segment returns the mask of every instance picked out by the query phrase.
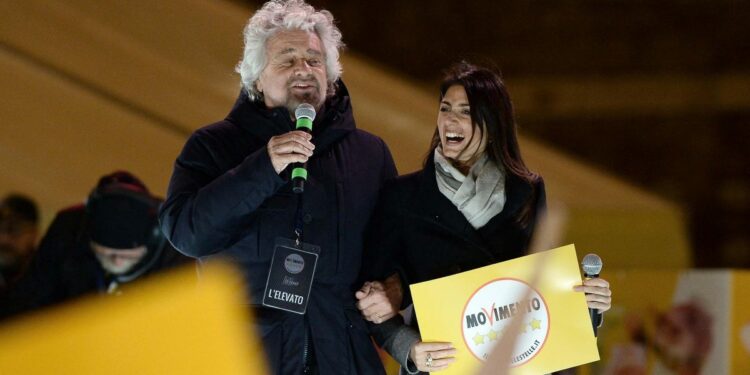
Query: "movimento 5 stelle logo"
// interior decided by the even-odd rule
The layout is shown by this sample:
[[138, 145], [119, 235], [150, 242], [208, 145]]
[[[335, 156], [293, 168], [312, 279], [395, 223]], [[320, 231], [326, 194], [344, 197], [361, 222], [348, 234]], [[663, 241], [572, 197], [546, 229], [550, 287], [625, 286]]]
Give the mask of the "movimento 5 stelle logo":
[[521, 329], [515, 345], [510, 366], [515, 367], [525, 364], [537, 355], [542, 349], [549, 334], [550, 322], [549, 310], [542, 295], [535, 289], [521, 280], [509, 278], [500, 278], [488, 282], [477, 289], [468, 300], [463, 311], [461, 324], [463, 337], [466, 346], [475, 357], [481, 361], [486, 361], [494, 346], [498, 343], [513, 319], [521, 319]]

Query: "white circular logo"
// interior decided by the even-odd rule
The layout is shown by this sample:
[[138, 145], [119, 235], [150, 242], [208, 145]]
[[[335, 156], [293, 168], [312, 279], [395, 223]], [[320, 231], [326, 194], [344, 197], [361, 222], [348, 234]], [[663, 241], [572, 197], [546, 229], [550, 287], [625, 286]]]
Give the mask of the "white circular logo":
[[511, 366], [516, 367], [522, 365], [530, 360], [540, 352], [548, 336], [550, 324], [549, 312], [543, 297], [529, 285], [517, 279], [503, 278], [490, 281], [477, 289], [467, 302], [462, 315], [462, 333], [466, 345], [474, 356], [481, 361], [485, 361], [496, 344], [505, 332], [506, 328], [513, 319], [521, 319], [522, 326], [516, 342], [511, 361]]
[[292, 274], [297, 274], [301, 272], [304, 268], [305, 264], [304, 259], [298, 254], [293, 253], [288, 255], [285, 259], [284, 266], [287, 271]]

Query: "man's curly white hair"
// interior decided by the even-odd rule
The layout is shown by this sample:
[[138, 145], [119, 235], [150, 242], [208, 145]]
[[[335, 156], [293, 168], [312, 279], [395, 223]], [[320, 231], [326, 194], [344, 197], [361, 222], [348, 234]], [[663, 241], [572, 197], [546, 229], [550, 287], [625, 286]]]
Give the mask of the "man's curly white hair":
[[316, 33], [323, 45], [328, 83], [328, 95], [332, 95], [335, 90], [334, 84], [340, 77], [342, 69], [339, 59], [339, 52], [343, 48], [342, 35], [340, 31], [334, 24], [334, 19], [331, 13], [326, 10], [317, 11], [310, 5], [301, 0], [274, 0], [266, 3], [250, 19], [244, 30], [244, 39], [245, 43], [243, 57], [235, 69], [241, 76], [242, 85], [251, 100], [258, 100], [263, 96], [257, 89], [255, 85], [267, 63], [266, 48], [266, 43], [269, 38], [279, 31], [288, 30], [300, 30]]

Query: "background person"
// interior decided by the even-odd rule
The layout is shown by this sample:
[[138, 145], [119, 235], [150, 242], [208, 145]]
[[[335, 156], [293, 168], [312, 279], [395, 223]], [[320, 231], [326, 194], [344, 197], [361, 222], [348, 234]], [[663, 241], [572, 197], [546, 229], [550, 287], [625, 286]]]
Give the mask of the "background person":
[[11, 194], [0, 200], [0, 295], [4, 294], [26, 271], [29, 263], [35, 252], [38, 233], [39, 217], [39, 211], [37, 205], [31, 198], [18, 194]]
[[151, 195], [145, 185], [129, 172], [119, 171], [102, 177], [84, 203], [61, 210], [56, 216], [42, 240], [27, 274], [20, 280], [13, 293], [13, 298], [6, 302], [14, 314], [58, 304], [90, 293], [119, 294], [129, 287], [132, 282], [169, 268], [193, 261], [172, 248], [158, 227], [157, 212], [161, 200]]

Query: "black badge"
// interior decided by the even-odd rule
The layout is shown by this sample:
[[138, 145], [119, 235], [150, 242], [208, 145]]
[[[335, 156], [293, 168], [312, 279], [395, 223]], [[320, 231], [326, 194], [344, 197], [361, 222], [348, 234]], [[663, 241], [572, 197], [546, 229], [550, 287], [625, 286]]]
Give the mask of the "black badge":
[[278, 238], [275, 246], [263, 299], [263, 305], [266, 306], [300, 314], [305, 314], [314, 277], [320, 247], [304, 243], [300, 244], [300, 248], [296, 247], [293, 240]]

